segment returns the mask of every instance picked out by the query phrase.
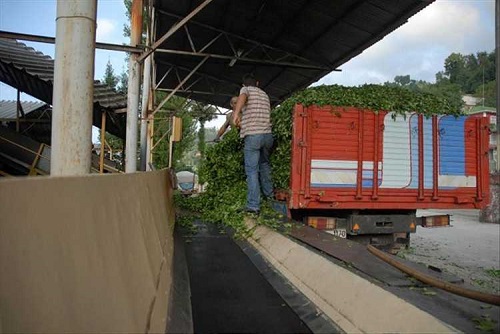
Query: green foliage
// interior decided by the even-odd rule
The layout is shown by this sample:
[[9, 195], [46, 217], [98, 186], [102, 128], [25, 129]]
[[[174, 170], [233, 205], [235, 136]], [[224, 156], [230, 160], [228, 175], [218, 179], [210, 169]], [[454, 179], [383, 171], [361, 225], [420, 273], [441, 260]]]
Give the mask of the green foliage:
[[[185, 107], [187, 106], [186, 99], [180, 97], [174, 96], [162, 107], [167, 110], [174, 111], [176, 116], [180, 117], [182, 120], [182, 141], [174, 143], [173, 160], [173, 165], [174, 169], [179, 169], [183, 167], [182, 158], [186, 153], [192, 149], [196, 133], [196, 122], [190, 114], [189, 109]], [[154, 139], [154, 143], [158, 143], [155, 148], [153, 152], [153, 162], [157, 168], [164, 168], [168, 166], [169, 150], [169, 134], [164, 134], [170, 130], [170, 118], [163, 113], [158, 113], [163, 116], [159, 119], [155, 119], [154, 127], [155, 131]], [[165, 92], [156, 92], [156, 98], [160, 101], [166, 97]], [[161, 138], [162, 139], [159, 143], [158, 142]]]
[[[483, 91], [484, 93], [484, 106], [496, 108], [497, 98], [496, 80], [495, 80], [488, 82], [483, 85], [478, 86], [474, 94], [475, 97], [479, 98], [483, 98]], [[484, 92], [483, 90], [484, 87]]]
[[114, 89], [116, 89], [117, 83], [118, 85], [119, 78], [114, 74], [114, 70], [110, 61], [108, 60], [107, 64], [106, 65], [104, 77], [103, 82]]
[[472, 319], [475, 324], [476, 324], [475, 328], [478, 329], [482, 332], [492, 332], [495, 330], [495, 326], [496, 322], [489, 317], [488, 315], [483, 315], [480, 317], [476, 317]]
[[485, 270], [486, 273], [490, 276], [495, 278], [499, 278], [500, 280], [500, 269], [496, 269], [493, 268]]
[[463, 55], [459, 53], [453, 53], [446, 58], [444, 66], [445, 68], [444, 72], [439, 72], [436, 76], [436, 84], [449, 83], [459, 85], [462, 92], [466, 94], [472, 94], [483, 84], [495, 80], [496, 67], [495, 62], [495, 51], [489, 53], [485, 52], [479, 52], [475, 54]]
[[127, 94], [128, 88], [128, 70], [123, 69], [123, 70], [119, 77], [118, 76], [117, 91], [123, 94]]

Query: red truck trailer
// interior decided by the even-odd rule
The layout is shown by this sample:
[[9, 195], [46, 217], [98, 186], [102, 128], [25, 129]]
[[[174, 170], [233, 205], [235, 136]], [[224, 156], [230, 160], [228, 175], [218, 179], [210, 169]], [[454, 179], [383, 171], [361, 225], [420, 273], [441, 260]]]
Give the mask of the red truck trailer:
[[288, 207], [292, 215], [307, 219], [310, 225], [327, 227], [332, 233], [342, 237], [362, 235], [389, 240], [395, 236], [409, 238], [409, 232], [415, 232], [417, 222], [416, 209], [463, 209], [484, 208], [489, 202], [489, 175], [488, 152], [489, 118], [480, 116], [459, 116], [435, 115], [427, 118], [420, 113], [409, 113], [402, 115], [384, 111], [376, 112], [351, 107], [315, 106], [306, 107], [296, 104], [294, 112], [290, 188]]

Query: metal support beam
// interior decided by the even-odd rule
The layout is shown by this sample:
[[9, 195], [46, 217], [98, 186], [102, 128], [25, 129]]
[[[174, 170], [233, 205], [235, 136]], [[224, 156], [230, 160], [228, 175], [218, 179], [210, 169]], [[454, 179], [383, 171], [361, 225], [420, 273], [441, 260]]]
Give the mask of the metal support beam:
[[[204, 78], [223, 83], [229, 84], [235, 87], [235, 89], [240, 89], [241, 87], [241, 82], [239, 82], [220, 76], [215, 76], [201, 71], [197, 71], [197, 74], [203, 76]], [[183, 66], [177, 66], [171, 63], [160, 60], [158, 60], [158, 63], [174, 67], [181, 69], [185, 71], [190, 71], [192, 70], [188, 68]], [[275, 96], [268, 94], [272, 101], [279, 101], [280, 99]], [[277, 90], [281, 90], [287, 93], [292, 93], [285, 89], [282, 89], [279, 87], [273, 87]]]
[[46, 123], [51, 123], [51, 120], [49, 119], [27, 119], [19, 118], [21, 119], [13, 118], [0, 118], [0, 122], [16, 122], [23, 123], [37, 123], [41, 124]]
[[207, 57], [203, 58], [201, 62], [193, 69], [191, 71], [177, 86], [173, 91], [169, 93], [167, 97], [159, 104], [153, 112], [152, 115], [153, 115], [162, 108], [165, 104], [191, 77], [208, 59], [210, 57], [206, 56]]
[[[333, 70], [326, 67], [320, 66], [297, 63], [270, 60], [233, 56], [216, 54], [199, 52], [186, 51], [167, 49], [157, 49], [156, 52], [161, 53], [189, 56], [206, 57], [217, 59], [223, 59], [231, 61], [236, 60], [241, 62], [245, 62], [253, 64], [268, 65], [273, 66], [288, 67], [304, 69], [323, 70]], [[339, 71], [338, 69], [334, 69], [334, 71]]]
[[[52, 37], [12, 32], [0, 30], [0, 38], [6, 38], [27, 41], [37, 42], [51, 44], [56, 44], [56, 38]], [[127, 52], [143, 52], [144, 48], [140, 46], [135, 47], [126, 45], [106, 43], [95, 42], [95, 49], [100, 49], [112, 51]]]
[[[139, 60], [138, 62], [139, 53], [131, 53], [129, 60], [129, 74], [128, 83], [127, 106], [126, 138], [125, 157], [125, 173], [133, 173], [137, 171], [137, 153], [138, 131], [138, 114], [140, 90], [140, 72], [141, 68]], [[143, 0], [133, 0], [132, 4], [131, 21], [131, 45], [135, 46], [141, 43], [143, 19], [142, 17], [143, 5]]]
[[[235, 34], [231, 33], [215, 27], [205, 24], [198, 22], [195, 20], [190, 20], [189, 23], [201, 27], [217, 32], [221, 33], [229, 37], [231, 37], [253, 44], [260, 46], [260, 47], [283, 53], [290, 57], [302, 60], [320, 66], [328, 66], [325, 64], [320, 64], [304, 57], [266, 44]], [[157, 11], [162, 15], [169, 16], [174, 18], [181, 19], [182, 17], [176, 14], [172, 13], [162, 10]], [[204, 51], [203, 49], [199, 51]]]
[[143, 78], [142, 99], [141, 108], [142, 106], [141, 115], [141, 126], [140, 149], [140, 171], [146, 171], [147, 165], [147, 146], [148, 124], [150, 120], [148, 113], [148, 109], [150, 96], [151, 76], [151, 68], [152, 66], [151, 57], [147, 57], [144, 63]]
[[[147, 169], [148, 171], [152, 170], [151, 167], [151, 163], [153, 163], [153, 157], [152, 150], [154, 138], [154, 119], [150, 119], [152, 120], [148, 123], [147, 144], [147, 149], [146, 153], [148, 165], [147, 164]], [[152, 100], [151, 102], [151, 107], [152, 105]]]
[[496, 1], [495, 6], [495, 23], [496, 27], [495, 31], [496, 51], [496, 90], [497, 94], [496, 105], [496, 114], [497, 118], [496, 125], [496, 137], [497, 135], [496, 150], [497, 157], [496, 164], [496, 169], [497, 173], [500, 173], [500, 98], [499, 94], [500, 88], [500, 30], [500, 5], [499, 1]]
[[151, 49], [143, 53], [137, 60], [141, 62], [152, 53], [165, 41], [176, 32], [181, 28], [199, 12], [211, 2], [214, 0], [205, 0], [197, 7], [190, 13], [180, 21], [174, 25], [159, 39], [154, 43]]
[[102, 175], [104, 171], [104, 162], [105, 142], [106, 142], [105, 138], [106, 130], [105, 132], [106, 126], [106, 112], [104, 111], [102, 112], [101, 121], [101, 125], [100, 150], [100, 158], [99, 171]]
[[51, 176], [82, 175], [90, 173], [91, 166], [92, 126], [92, 118], [94, 91], [94, 69], [96, 24], [97, 0], [89, 0], [85, 1], [57, 1], [55, 62], [54, 67], [53, 103], [51, 165]]
[[16, 111], [16, 132], [19, 132], [20, 130], [20, 121], [19, 123], [20, 117], [20, 109], [21, 105], [20, 96], [20, 92], [21, 91], [17, 90], [17, 94]]
[[[234, 96], [234, 94], [220, 93], [203, 91], [191, 90], [180, 90], [180, 89], [175, 92], [180, 93], [193, 94], [204, 95], [210, 95], [225, 96], [230, 97]], [[157, 90], [160, 91], [168, 92], [172, 92], [175, 90], [173, 89], [158, 88]]]

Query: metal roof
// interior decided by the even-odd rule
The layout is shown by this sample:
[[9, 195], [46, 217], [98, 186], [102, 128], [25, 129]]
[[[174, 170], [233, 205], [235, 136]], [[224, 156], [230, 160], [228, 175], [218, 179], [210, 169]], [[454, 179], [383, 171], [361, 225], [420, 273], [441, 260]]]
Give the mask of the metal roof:
[[[244, 73], [253, 73], [260, 80], [260, 85], [270, 96], [273, 104], [279, 103], [296, 91], [308, 86], [348, 61], [407, 21], [407, 19], [434, 1], [412, 0], [248, 0], [243, 1], [213, 0], [181, 28], [160, 45], [155, 53], [156, 71], [156, 81], [161, 89], [171, 92], [178, 87], [177, 95], [183, 96], [222, 107], [228, 107], [231, 95], [238, 95]], [[156, 38], [159, 39], [182, 19], [186, 17], [205, 0], [155, 1]], [[185, 82], [180, 84], [198, 65], [199, 69]]]
[[[9, 119], [15, 119], [17, 115], [17, 101], [9, 100], [0, 100], [0, 118]], [[47, 104], [43, 102], [29, 101], [21, 101], [21, 105], [23, 110], [26, 115], [42, 107], [47, 106]]]
[[[51, 57], [44, 54], [13, 39], [0, 38], [0, 80], [8, 85], [28, 94], [48, 104], [52, 104], [54, 61]], [[94, 100], [93, 123], [95, 126], [100, 127], [100, 114], [103, 109], [110, 111], [121, 109], [126, 107], [127, 100], [126, 96], [117, 92], [112, 88], [96, 80], [94, 86]], [[122, 138], [125, 138], [125, 113], [121, 114], [108, 113], [107, 131]]]

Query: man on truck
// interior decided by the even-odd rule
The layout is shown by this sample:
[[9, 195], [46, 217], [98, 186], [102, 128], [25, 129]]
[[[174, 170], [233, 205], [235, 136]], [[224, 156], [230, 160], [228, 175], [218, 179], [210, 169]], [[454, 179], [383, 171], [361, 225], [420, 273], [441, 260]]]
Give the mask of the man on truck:
[[258, 87], [259, 83], [252, 74], [248, 74], [243, 77], [243, 84], [233, 114], [233, 119], [236, 126], [241, 126], [240, 137], [244, 139], [244, 153], [245, 171], [247, 179], [247, 201], [245, 211], [249, 213], [259, 214], [260, 210], [260, 194], [261, 188], [265, 197], [269, 198], [273, 196], [273, 189], [271, 176], [270, 155], [273, 144], [273, 140], [270, 117], [271, 110], [269, 97], [263, 90]]

